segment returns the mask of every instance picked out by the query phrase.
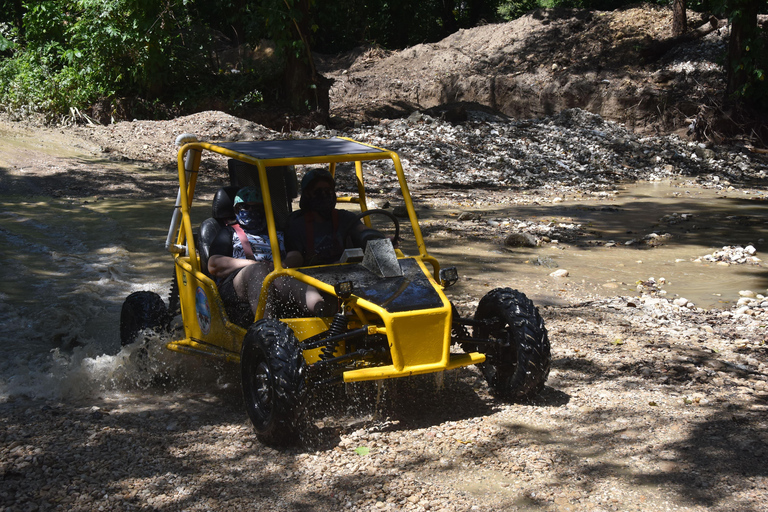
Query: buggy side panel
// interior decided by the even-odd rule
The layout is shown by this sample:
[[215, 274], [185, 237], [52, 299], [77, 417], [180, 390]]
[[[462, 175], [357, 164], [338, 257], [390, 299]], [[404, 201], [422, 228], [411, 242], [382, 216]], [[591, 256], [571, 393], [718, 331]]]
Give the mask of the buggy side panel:
[[181, 352], [213, 355], [231, 360], [238, 360], [241, 343], [245, 333], [244, 329], [228, 321], [223, 302], [213, 281], [201, 272], [194, 272], [187, 256], [176, 256], [176, 276], [179, 287], [182, 318], [186, 335], [185, 339], [168, 343], [167, 348]]

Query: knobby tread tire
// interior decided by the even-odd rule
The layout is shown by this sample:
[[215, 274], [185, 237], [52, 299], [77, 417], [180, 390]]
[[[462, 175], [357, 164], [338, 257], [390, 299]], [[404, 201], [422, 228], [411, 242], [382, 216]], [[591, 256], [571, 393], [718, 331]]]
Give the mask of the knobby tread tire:
[[177, 282], [175, 268], [172, 276], [170, 290], [168, 300], [168, 322], [180, 314], [181, 314], [180, 301], [178, 281]]
[[505, 339], [507, 331], [511, 333], [509, 345], [486, 348], [487, 361], [481, 367], [492, 393], [499, 398], [515, 401], [526, 401], [532, 399], [543, 389], [549, 374], [551, 363], [550, 343], [544, 323], [535, 305], [521, 292], [508, 288], [499, 288], [491, 291], [482, 298], [476, 311], [475, 320], [498, 320], [492, 327], [475, 327], [473, 336], [480, 339], [485, 338]]
[[141, 332], [146, 329], [160, 329], [165, 327], [167, 319], [167, 309], [161, 297], [156, 293], [148, 291], [139, 291], [129, 295], [124, 302], [121, 309], [120, 324], [120, 337], [121, 345], [125, 346], [133, 343]]
[[[294, 443], [298, 438], [300, 421], [304, 411], [307, 397], [306, 364], [297, 339], [292, 331], [286, 324], [274, 319], [264, 319], [251, 326], [244, 339], [241, 354], [242, 385], [246, 409], [260, 440], [269, 445], [283, 446]], [[266, 379], [266, 392], [268, 396], [266, 400], [259, 396], [257, 372], [263, 373], [265, 366], [268, 372]]]

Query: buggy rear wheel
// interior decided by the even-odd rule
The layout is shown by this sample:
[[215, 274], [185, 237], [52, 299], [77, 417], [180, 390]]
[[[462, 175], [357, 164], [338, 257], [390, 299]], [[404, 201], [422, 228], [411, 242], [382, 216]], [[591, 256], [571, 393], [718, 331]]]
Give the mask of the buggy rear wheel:
[[140, 333], [146, 329], [159, 330], [165, 328], [168, 316], [166, 305], [158, 294], [148, 291], [139, 291], [131, 294], [127, 297], [122, 306], [120, 320], [120, 337], [121, 345], [125, 346], [135, 342]]
[[545, 326], [537, 308], [522, 292], [508, 288], [498, 288], [490, 292], [481, 299], [474, 317], [476, 321], [484, 321], [482, 325], [475, 326], [473, 334], [475, 338], [496, 340], [495, 344], [482, 349], [487, 358], [480, 366], [493, 394], [503, 399], [523, 401], [531, 399], [543, 389], [548, 376], [551, 364], [550, 344]]
[[172, 276], [168, 301], [168, 313], [169, 321], [181, 314], [179, 287], [176, 275], [175, 268]]
[[304, 409], [307, 394], [306, 375], [306, 365], [301, 348], [294, 334], [286, 324], [273, 319], [260, 320], [250, 328], [244, 339], [241, 354], [242, 385], [245, 405], [249, 417], [260, 440], [269, 445], [286, 445], [295, 442], [298, 437], [298, 425]]

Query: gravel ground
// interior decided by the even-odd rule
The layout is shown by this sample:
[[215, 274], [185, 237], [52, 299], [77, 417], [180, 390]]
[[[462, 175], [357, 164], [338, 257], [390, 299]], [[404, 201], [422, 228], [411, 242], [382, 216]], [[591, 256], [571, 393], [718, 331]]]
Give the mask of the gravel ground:
[[[0, 510], [330, 510], [510, 510], [607, 511], [613, 510], [758, 511], [768, 509], [768, 348], [768, 289], [747, 290], [725, 310], [703, 310], [681, 297], [666, 298], [662, 279], [638, 283], [637, 294], [598, 299], [571, 291], [563, 305], [539, 307], [552, 341], [553, 365], [547, 387], [533, 403], [509, 404], [492, 399], [477, 368], [449, 372], [438, 382], [432, 375], [378, 386], [361, 383], [318, 398], [305, 427], [301, 445], [280, 451], [260, 445], [243, 410], [236, 369], [203, 366], [197, 361], [155, 353], [162, 365], [138, 369], [134, 354], [125, 354], [128, 382], [105, 386], [102, 394], [86, 399], [43, 400], [15, 395], [0, 403]], [[455, 206], [470, 210], [501, 205], [555, 205], [564, 201], [610, 199], [621, 184], [637, 181], [675, 181], [755, 205], [767, 201], [768, 158], [748, 147], [698, 144], [677, 135], [647, 136], [576, 108], [541, 119], [520, 120], [469, 109], [467, 122], [455, 124], [417, 112], [408, 117], [336, 131], [323, 128], [281, 134], [221, 112], [204, 112], [169, 121], [138, 121], [57, 129], [3, 123], [0, 130], [34, 142], [3, 149], [0, 189], [85, 201], [97, 197], [167, 197], [176, 182], [174, 138], [189, 131], [206, 140], [344, 136], [394, 149], [400, 154], [419, 208]], [[425, 223], [424, 231], [463, 240], [504, 240], [511, 235], [528, 235], [534, 244], [579, 245], [586, 227], [516, 219], [481, 219], [470, 213], [463, 218]], [[682, 47], [664, 61], [664, 69], [675, 73], [682, 91], [708, 94], [714, 84], [700, 83], [715, 66], [706, 51]], [[760, 260], [768, 250], [764, 237], [701, 256], [710, 264], [766, 266]], [[396, 177], [383, 166], [372, 174], [373, 201], [397, 206]], [[225, 162], [211, 158], [202, 165], [213, 172], [201, 182], [210, 191], [223, 182]], [[365, 61], [338, 73], [337, 103], [358, 69], [373, 64]], [[472, 314], [480, 297], [468, 294], [452, 296], [461, 313]], [[679, 216], [661, 220], [660, 230], [640, 239], [652, 247], [668, 226], [687, 220]], [[77, 149], [78, 156], [48, 153], [44, 146], [63, 143]], [[768, 233], [765, 218], [733, 218], [734, 223], [752, 223]], [[530, 58], [551, 56], [536, 44]], [[575, 60], [566, 53], [556, 55], [565, 67]], [[659, 89], [665, 77], [646, 77]], [[380, 91], [402, 89], [383, 82]], [[651, 31], [663, 24], [643, 23]], [[419, 49], [431, 60], [430, 47]]]
[[1, 405], [0, 454], [0, 504], [8, 510], [341, 510], [763, 510], [768, 501], [764, 461], [768, 439], [766, 417], [767, 365], [765, 343], [766, 313], [709, 312], [677, 306], [664, 299], [645, 296], [542, 309], [553, 344], [553, 368], [547, 389], [531, 404], [504, 404], [489, 397], [479, 371], [471, 368], [450, 372], [440, 384], [430, 376], [378, 388], [374, 385], [356, 386], [320, 400], [301, 446], [279, 452], [259, 444], [242, 410], [235, 377], [225, 370], [223, 378], [209, 380], [196, 373], [172, 382], [155, 382], [144, 391], [103, 396], [81, 403], [13, 399]]

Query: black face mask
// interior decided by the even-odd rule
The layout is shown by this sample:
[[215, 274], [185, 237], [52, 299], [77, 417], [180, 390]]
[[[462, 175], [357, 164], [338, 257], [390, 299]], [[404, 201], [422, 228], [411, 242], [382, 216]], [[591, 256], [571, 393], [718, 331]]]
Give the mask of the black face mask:
[[336, 205], [336, 197], [335, 196], [320, 195], [322, 196], [314, 196], [308, 199], [306, 206], [310, 210], [324, 217], [330, 217], [330, 216]]
[[241, 210], [235, 214], [238, 222], [244, 229], [256, 233], [266, 233], [267, 231], [266, 218], [263, 210], [257, 210]]

